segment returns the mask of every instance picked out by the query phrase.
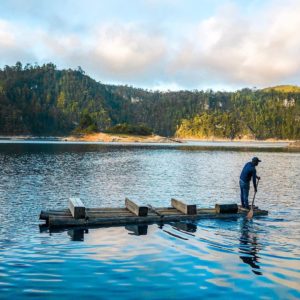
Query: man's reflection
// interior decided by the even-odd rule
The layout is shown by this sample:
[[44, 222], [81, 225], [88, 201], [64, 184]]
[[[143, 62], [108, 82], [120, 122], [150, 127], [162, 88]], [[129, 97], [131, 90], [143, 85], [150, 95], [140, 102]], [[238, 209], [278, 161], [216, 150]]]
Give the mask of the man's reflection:
[[251, 266], [252, 270], [253, 273], [257, 275], [262, 275], [262, 272], [258, 271], [260, 269], [259, 262], [259, 256], [257, 255], [260, 249], [259, 247], [258, 238], [253, 228], [253, 223], [245, 219], [242, 220], [241, 227], [240, 245], [239, 249], [240, 257], [243, 262]]

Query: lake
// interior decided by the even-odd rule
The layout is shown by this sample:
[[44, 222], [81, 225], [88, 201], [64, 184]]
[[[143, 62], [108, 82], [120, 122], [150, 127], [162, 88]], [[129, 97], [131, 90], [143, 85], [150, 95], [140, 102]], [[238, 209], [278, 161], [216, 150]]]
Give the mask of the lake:
[[[0, 141], [0, 299], [72, 299], [76, 297], [94, 299], [195, 299], [211, 297], [217, 299], [229, 299], [235, 297], [270, 299], [300, 299], [300, 153], [284, 150], [283, 144], [247, 143], [200, 143], [160, 145], [120, 144], [101, 144], [25, 141]], [[66, 208], [69, 196], [80, 197], [87, 207], [122, 207], [126, 197], [144, 204], [150, 203], [154, 206], [169, 206], [172, 196], [200, 207], [212, 207], [217, 203], [239, 203], [239, 191], [238, 180], [242, 166], [254, 156], [258, 156], [262, 161], [256, 169], [261, 178], [255, 204], [269, 211], [269, 215], [248, 220], [241, 218], [222, 220], [200, 220], [196, 222], [178, 222], [140, 226], [125, 226], [79, 230], [65, 230], [53, 231], [40, 227], [39, 214], [42, 209]], [[249, 199], [253, 194], [252, 187]]]

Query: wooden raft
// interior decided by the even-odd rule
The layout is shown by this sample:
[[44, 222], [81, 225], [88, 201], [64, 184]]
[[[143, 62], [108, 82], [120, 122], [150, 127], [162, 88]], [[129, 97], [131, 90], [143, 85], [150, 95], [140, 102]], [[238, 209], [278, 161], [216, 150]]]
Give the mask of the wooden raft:
[[[163, 207], [155, 208], [150, 205], [144, 206], [140, 206], [127, 198], [125, 200], [125, 208], [86, 208], [80, 199], [76, 198], [69, 198], [69, 209], [41, 211], [40, 215], [40, 219], [46, 221], [46, 225], [51, 228], [68, 227], [80, 226], [78, 227], [122, 225], [133, 224], [141, 224], [190, 220], [195, 220], [205, 218], [228, 218], [244, 216], [249, 212], [242, 209], [236, 204], [216, 204], [215, 208], [203, 208], [197, 209], [196, 205], [188, 205], [179, 200], [173, 199], [171, 201], [172, 207]], [[254, 211], [254, 216], [263, 215], [267, 215], [269, 211], [261, 210], [257, 208]]]

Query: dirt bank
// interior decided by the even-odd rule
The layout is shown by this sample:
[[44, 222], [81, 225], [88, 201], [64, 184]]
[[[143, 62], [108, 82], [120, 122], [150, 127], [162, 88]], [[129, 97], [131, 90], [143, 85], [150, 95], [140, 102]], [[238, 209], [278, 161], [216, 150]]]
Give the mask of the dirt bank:
[[292, 142], [287, 146], [290, 148], [299, 148], [300, 150], [300, 140]]
[[118, 134], [96, 133], [92, 133], [94, 134], [75, 135], [64, 138], [65, 141], [76, 141], [97, 142], [122, 142], [135, 143], [133, 142], [142, 143], [173, 143], [180, 142], [180, 140], [176, 139], [168, 138], [157, 135], [144, 136], [134, 135]]

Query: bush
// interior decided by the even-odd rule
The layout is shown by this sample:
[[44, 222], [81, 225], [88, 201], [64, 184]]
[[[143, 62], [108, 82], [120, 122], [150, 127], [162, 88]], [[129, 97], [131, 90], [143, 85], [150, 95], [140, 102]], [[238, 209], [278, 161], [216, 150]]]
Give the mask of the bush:
[[81, 116], [78, 127], [76, 128], [74, 132], [77, 133], [91, 133], [99, 131], [98, 127], [95, 120], [93, 119], [89, 113], [83, 113]]
[[150, 135], [152, 134], [152, 130], [150, 128], [143, 124], [137, 125], [132, 125], [125, 123], [121, 123], [123, 124], [118, 124], [107, 129], [106, 131], [107, 133], [122, 134], [141, 135], [145, 136]]

